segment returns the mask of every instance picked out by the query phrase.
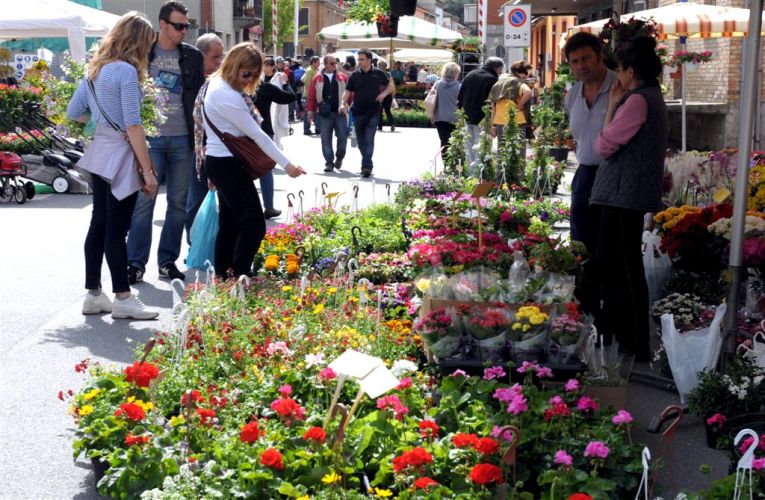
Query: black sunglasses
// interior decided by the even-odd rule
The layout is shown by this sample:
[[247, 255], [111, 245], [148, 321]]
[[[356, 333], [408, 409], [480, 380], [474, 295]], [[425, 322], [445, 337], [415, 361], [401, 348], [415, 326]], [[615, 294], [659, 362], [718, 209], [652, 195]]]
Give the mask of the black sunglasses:
[[182, 23], [172, 22], [168, 20], [165, 20], [166, 23], [172, 26], [176, 31], [180, 32], [186, 30], [187, 30], [191, 27], [191, 23]]
[[249, 71], [244, 71], [241, 76], [243, 78], [249, 78], [253, 76], [254, 74], [253, 72]]

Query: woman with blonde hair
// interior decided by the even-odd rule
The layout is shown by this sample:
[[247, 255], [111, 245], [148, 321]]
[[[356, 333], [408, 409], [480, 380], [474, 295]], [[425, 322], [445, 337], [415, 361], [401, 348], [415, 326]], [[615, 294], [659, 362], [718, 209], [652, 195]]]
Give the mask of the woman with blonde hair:
[[[155, 319], [159, 312], [147, 309], [141, 301], [132, 294], [128, 281], [128, 270], [126, 240], [139, 190], [150, 196], [156, 196], [158, 184], [149, 156], [141, 116], [142, 89], [141, 82], [146, 78], [149, 50], [155, 36], [151, 23], [137, 12], [130, 12], [121, 17], [112, 30], [108, 33], [88, 67], [87, 77], [81, 81], [68, 106], [67, 113], [71, 119], [87, 122], [92, 116], [96, 124], [94, 137], [78, 166], [92, 173], [93, 205], [92, 216], [84, 247], [86, 266], [86, 296], [82, 310], [83, 314], [111, 313], [115, 319]], [[101, 290], [101, 269], [104, 255], [109, 267], [115, 299], [114, 304]]]
[[[259, 248], [266, 231], [265, 219], [258, 195], [252, 179], [241, 163], [225, 146], [218, 134], [227, 132], [236, 136], [248, 136], [292, 178], [306, 173], [302, 168], [291, 163], [261, 128], [258, 116], [250, 96], [255, 93], [262, 72], [263, 58], [259, 50], [250, 42], [244, 42], [235, 46], [227, 53], [219, 70], [211, 78], [204, 100], [204, 124], [207, 137], [206, 164], [209, 179], [218, 189], [220, 222], [215, 251], [216, 268], [223, 273], [233, 272], [235, 276], [250, 275], [254, 257]], [[217, 132], [210, 125], [215, 125]]]
[[455, 129], [456, 113], [458, 106], [458, 96], [461, 85], [458, 79], [461, 70], [459, 65], [453, 62], [444, 65], [442, 72], [442, 78], [433, 87], [437, 95], [435, 112], [433, 117], [433, 121], [438, 133], [441, 145], [442, 156], [448, 145], [450, 137]]

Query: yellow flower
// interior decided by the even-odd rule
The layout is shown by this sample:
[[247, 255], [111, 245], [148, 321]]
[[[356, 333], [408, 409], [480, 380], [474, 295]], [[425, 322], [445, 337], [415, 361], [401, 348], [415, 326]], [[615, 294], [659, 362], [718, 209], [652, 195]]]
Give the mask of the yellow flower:
[[374, 488], [375, 497], [384, 498], [390, 497], [393, 495], [392, 491], [391, 491], [387, 489], [378, 488]]
[[326, 484], [333, 484], [340, 481], [342, 478], [333, 471], [332, 473], [326, 474], [322, 477], [322, 482]]
[[179, 425], [181, 425], [185, 423], [185, 419], [183, 415], [178, 415], [180, 416], [175, 416], [171, 417], [169, 422], [171, 427], [175, 427]]
[[79, 415], [84, 416], [93, 413], [94, 409], [94, 407], [90, 405], [83, 405], [79, 410]]
[[313, 313], [318, 315], [318, 314], [322, 313], [324, 309], [324, 304], [322, 303], [320, 303], [316, 305], [313, 311]]
[[512, 330], [516, 331], [522, 328], [522, 324], [519, 322], [513, 323]]
[[335, 287], [330, 287], [327, 291], [330, 295], [335, 293], [337, 292], [337, 288]]
[[525, 332], [526, 332], [530, 329], [530, 325], [526, 324], [528, 325], [523, 325], [522, 331]]
[[286, 285], [282, 287], [282, 291], [287, 292], [292, 290], [292, 286]]
[[94, 389], [90, 391], [83, 396], [85, 400], [91, 400], [96, 397], [97, 393], [98, 395], [101, 389], [95, 388]]
[[304, 496], [297, 497], [297, 499], [295, 500], [310, 500], [310, 496], [308, 495], [302, 495]]

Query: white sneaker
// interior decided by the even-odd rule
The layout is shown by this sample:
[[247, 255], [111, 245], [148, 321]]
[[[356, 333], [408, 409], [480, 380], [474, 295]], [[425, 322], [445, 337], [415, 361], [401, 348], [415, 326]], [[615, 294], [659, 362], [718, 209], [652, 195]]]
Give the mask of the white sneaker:
[[122, 300], [115, 298], [112, 309], [112, 319], [124, 319], [151, 320], [157, 318], [159, 312], [155, 310], [146, 308], [146, 306], [134, 295]]
[[112, 302], [106, 294], [102, 292], [97, 295], [87, 292], [82, 309], [82, 314], [87, 315], [106, 313], [112, 312], [113, 306]]

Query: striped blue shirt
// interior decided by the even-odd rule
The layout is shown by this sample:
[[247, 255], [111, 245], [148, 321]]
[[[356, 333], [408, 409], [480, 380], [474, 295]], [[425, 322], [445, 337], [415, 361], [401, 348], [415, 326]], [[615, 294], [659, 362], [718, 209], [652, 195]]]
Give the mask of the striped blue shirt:
[[[124, 130], [129, 126], [142, 124], [140, 111], [142, 99], [142, 93], [138, 79], [136, 68], [127, 62], [117, 61], [103, 65], [94, 82], [95, 89], [101, 106], [114, 123]], [[97, 105], [89, 88], [86, 78], [81, 81], [68, 105], [67, 114], [70, 119], [76, 119], [89, 112], [98, 124], [109, 125], [106, 119], [102, 117]]]

